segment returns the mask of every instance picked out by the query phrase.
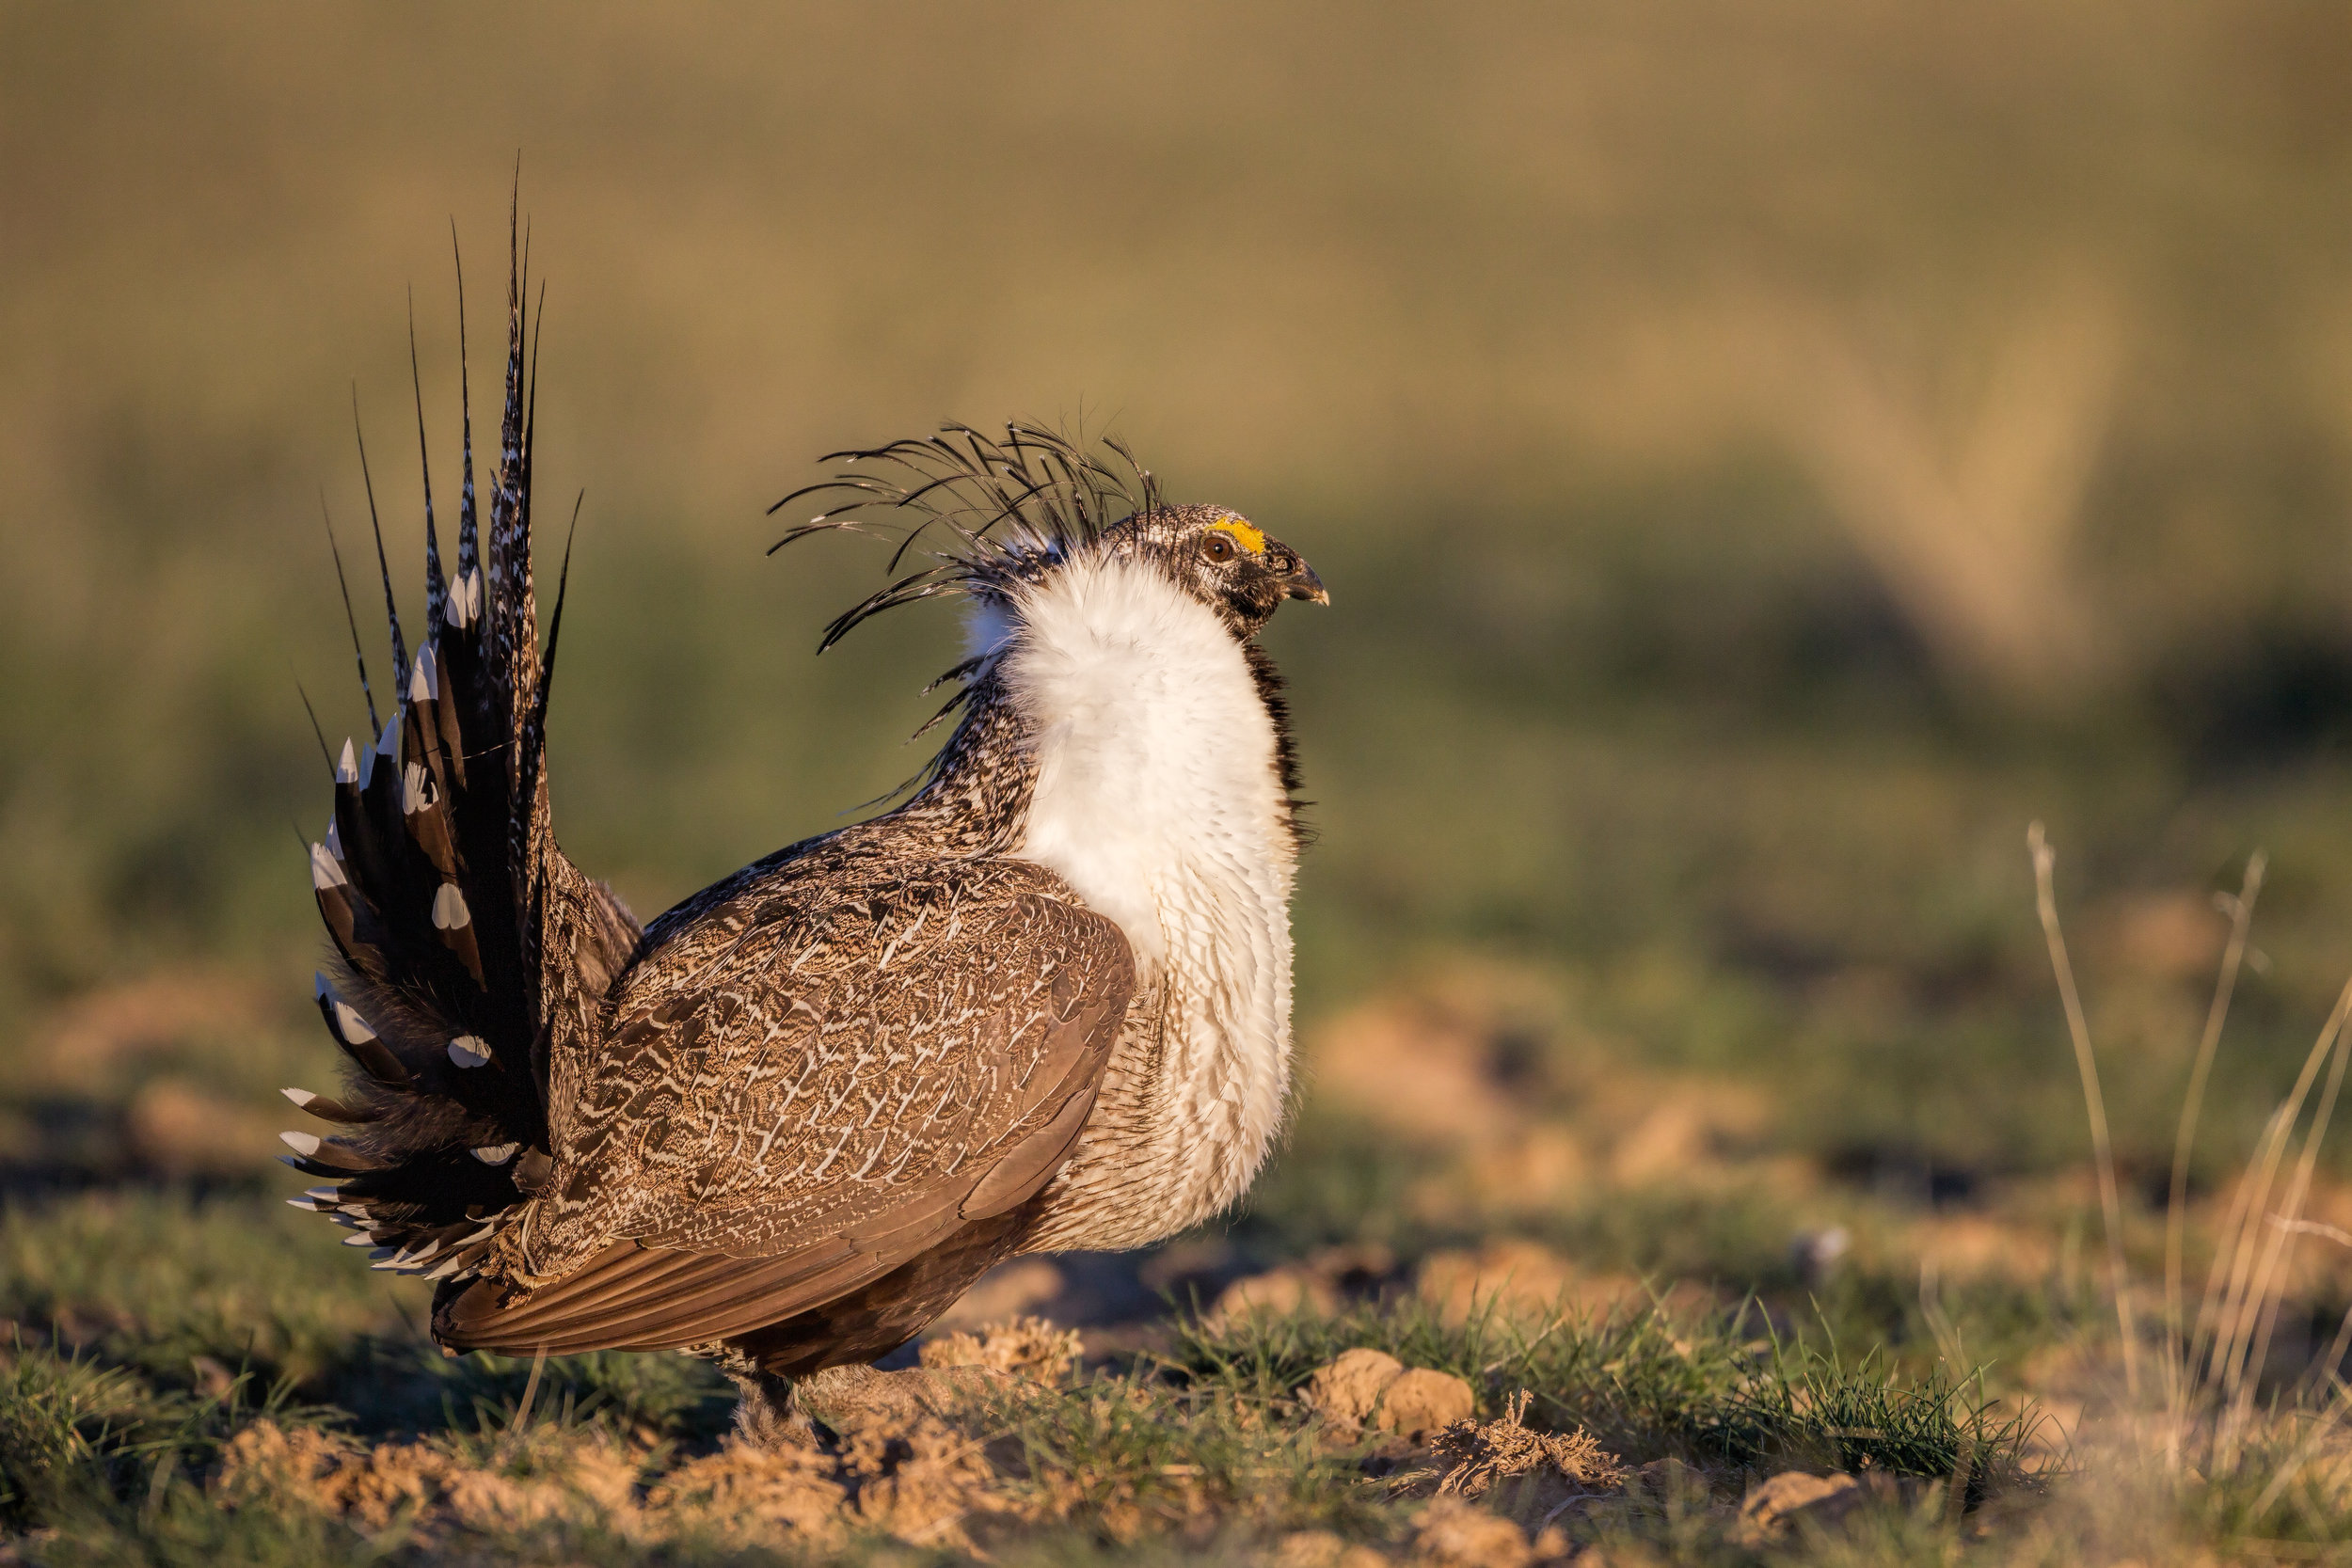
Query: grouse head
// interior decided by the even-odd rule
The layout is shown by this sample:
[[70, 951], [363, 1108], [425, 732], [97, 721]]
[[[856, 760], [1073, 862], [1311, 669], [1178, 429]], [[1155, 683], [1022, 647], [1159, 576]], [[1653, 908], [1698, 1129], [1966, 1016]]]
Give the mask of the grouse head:
[[1197, 504], [1157, 508], [1135, 514], [1104, 531], [1093, 547], [1111, 553], [1133, 553], [1161, 566], [1184, 590], [1216, 612], [1237, 638], [1249, 638], [1264, 626], [1283, 601], [1295, 598], [1328, 605], [1328, 594], [1317, 575], [1298, 554], [1237, 514], [1216, 506]]

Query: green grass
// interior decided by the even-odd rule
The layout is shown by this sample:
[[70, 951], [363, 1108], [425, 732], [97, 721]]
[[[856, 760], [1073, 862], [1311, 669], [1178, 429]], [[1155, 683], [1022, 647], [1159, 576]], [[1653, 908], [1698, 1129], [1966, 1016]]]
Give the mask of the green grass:
[[1528, 1419], [1549, 1431], [1584, 1429], [1632, 1463], [1671, 1456], [1714, 1466], [1876, 1469], [1897, 1476], [1943, 1481], [1962, 1471], [1975, 1495], [2016, 1485], [2036, 1419], [2029, 1415], [1995, 1416], [1981, 1388], [1939, 1367], [1914, 1380], [1876, 1354], [1847, 1361], [1814, 1337], [1789, 1344], [1760, 1338], [1750, 1312], [1691, 1323], [1652, 1308], [1601, 1317], [1507, 1314], [1486, 1302], [1454, 1323], [1421, 1304], [1409, 1301], [1327, 1317], [1256, 1315], [1216, 1326], [1192, 1316], [1178, 1319], [1168, 1367], [1192, 1382], [1264, 1402], [1294, 1394], [1315, 1370], [1358, 1345], [1379, 1349], [1409, 1366], [1433, 1368], [1464, 1378], [1479, 1395], [1481, 1415], [1494, 1417], [1521, 1389], [1534, 1396]]
[[151, 1503], [183, 1471], [200, 1471], [230, 1433], [256, 1418], [286, 1423], [331, 1418], [335, 1413], [306, 1407], [292, 1400], [287, 1385], [263, 1386], [249, 1372], [236, 1374], [215, 1392], [201, 1396], [152, 1385], [127, 1368], [23, 1340], [22, 1337], [0, 1352], [0, 1520], [23, 1528], [120, 1501], [145, 1487]]
[[[1102, 1370], [1065, 1393], [1006, 1397], [977, 1425], [998, 1519], [984, 1535], [992, 1560], [1028, 1563], [1234, 1561], [1310, 1528], [1409, 1560], [1423, 1504], [1363, 1463], [1375, 1445], [1306, 1422], [1297, 1393], [1315, 1369], [1358, 1345], [1466, 1378], [1486, 1419], [1525, 1389], [1537, 1430], [1584, 1429], [1634, 1465], [1670, 1457], [1701, 1466], [1706, 1487], [1607, 1497], [1567, 1520], [1570, 1536], [1633, 1558], [1724, 1566], [1755, 1562], [1731, 1509], [1753, 1481], [1790, 1466], [1888, 1477], [1888, 1490], [1832, 1530], [1808, 1528], [1766, 1557], [1822, 1563], [2058, 1564], [2097, 1547], [2163, 1552], [2245, 1538], [2324, 1546], [2352, 1539], [2338, 1475], [2346, 1451], [2292, 1406], [2258, 1422], [2243, 1461], [2222, 1474], [2173, 1479], [2112, 1427], [2053, 1453], [2041, 1418], [2000, 1365], [1979, 1377], [1933, 1356], [1919, 1327], [1889, 1335], [1882, 1309], [1839, 1308], [1832, 1290], [1810, 1318], [1785, 1315], [1775, 1335], [1756, 1305], [1734, 1311], [1638, 1310], [1599, 1319], [1477, 1310], [1455, 1322], [1410, 1297], [1356, 1304], [1337, 1316], [1172, 1317], [1162, 1350]], [[100, 1196], [9, 1206], [8, 1309], [23, 1326], [0, 1349], [0, 1531], [23, 1559], [41, 1564], [420, 1562], [461, 1555], [524, 1562], [613, 1564], [799, 1561], [788, 1543], [759, 1547], [698, 1526], [652, 1531], [637, 1516], [581, 1504], [540, 1521], [480, 1527], [404, 1514], [381, 1528], [304, 1504], [225, 1507], [215, 1479], [224, 1443], [258, 1420], [321, 1430], [359, 1445], [421, 1443], [486, 1475], [558, 1485], [588, 1447], [624, 1454], [647, 1483], [713, 1449], [728, 1419], [723, 1386], [686, 1357], [612, 1354], [551, 1359], [524, 1418], [525, 1362], [437, 1356], [401, 1323], [397, 1303], [356, 1313], [348, 1259], [278, 1243], [277, 1320], [309, 1325], [205, 1386], [188, 1359], [215, 1350], [230, 1281], [202, 1264], [221, 1231], [267, 1226], [246, 1200]], [[2097, 1335], [2097, 1312], [2054, 1297], [2028, 1318], [2028, 1287], [1948, 1289], [1942, 1310], [1964, 1342], [2039, 1346]], [[957, 1555], [852, 1529], [824, 1560], [950, 1562]], [[77, 1350], [44, 1334], [43, 1322], [112, 1324]]]
[[398, 1558], [397, 1551], [318, 1515], [300, 1511], [222, 1510], [186, 1479], [174, 1476], [135, 1503], [112, 1498], [85, 1500], [62, 1513], [55, 1535], [34, 1547], [30, 1560], [56, 1568], [213, 1568], [221, 1563], [245, 1568], [326, 1568], [335, 1564], [366, 1564]]
[[1003, 1417], [1008, 1434], [996, 1444], [1017, 1491], [1078, 1526], [1127, 1542], [1148, 1535], [1197, 1531], [1204, 1514], [1228, 1524], [1264, 1529], [1336, 1528], [1352, 1534], [1381, 1534], [1385, 1523], [1356, 1465], [1360, 1455], [1346, 1444], [1332, 1448], [1311, 1430], [1275, 1418], [1274, 1411], [1229, 1380], [1199, 1379], [1174, 1393], [1135, 1377], [1106, 1377], [1067, 1398], [1008, 1404]]
[[382, 1277], [355, 1267], [326, 1231], [267, 1199], [204, 1202], [179, 1196], [132, 1190], [42, 1206], [9, 1205], [0, 1215], [0, 1316], [55, 1327], [151, 1376], [185, 1386], [196, 1358], [307, 1383], [329, 1377], [358, 1345], [399, 1327], [402, 1311], [415, 1306], [387, 1291]]
[[[220, 1238], [264, 1229], [268, 1221], [243, 1200], [96, 1196], [9, 1208], [7, 1309], [26, 1328], [0, 1355], [0, 1466], [8, 1525], [51, 1531], [29, 1543], [39, 1561], [302, 1561], [422, 1549], [331, 1517], [219, 1507], [205, 1480], [229, 1435], [256, 1420], [322, 1427], [363, 1442], [424, 1440], [501, 1475], [560, 1475], [578, 1443], [619, 1443], [653, 1474], [714, 1446], [728, 1418], [723, 1386], [698, 1363], [678, 1356], [604, 1354], [550, 1359], [525, 1418], [520, 1406], [529, 1364], [477, 1356], [446, 1361], [400, 1324], [399, 1303], [368, 1304], [347, 1258], [277, 1242], [242, 1255]], [[1302, 1422], [1295, 1395], [1314, 1369], [1358, 1344], [1467, 1378], [1488, 1417], [1524, 1387], [1539, 1427], [1584, 1426], [1634, 1462], [1674, 1453], [1730, 1474], [1803, 1462], [1941, 1479], [1964, 1470], [1974, 1496], [2016, 1488], [2023, 1420], [1995, 1420], [1938, 1373], [1911, 1378], [1874, 1357], [1848, 1363], [1805, 1345], [1772, 1347], [1737, 1316], [1690, 1324], [1652, 1311], [1597, 1323], [1518, 1321], [1486, 1309], [1456, 1324], [1409, 1300], [1359, 1307], [1336, 1319], [1256, 1317], [1216, 1327], [1188, 1313], [1171, 1321], [1169, 1350], [1103, 1372], [1063, 1396], [1012, 1398], [993, 1410], [988, 1452], [1004, 1496], [1047, 1522], [1005, 1539], [1038, 1560], [1120, 1543], [1189, 1551], [1313, 1527], [1394, 1545], [1411, 1521], [1359, 1467], [1366, 1447]], [[523, 1529], [498, 1546], [531, 1559], [650, 1561], [621, 1523], [591, 1520]], [[106, 1324], [79, 1351], [39, 1337], [42, 1324]], [[274, 1275], [259, 1298], [236, 1293], [260, 1251], [274, 1256]], [[275, 1327], [243, 1348], [222, 1338], [247, 1314]]]

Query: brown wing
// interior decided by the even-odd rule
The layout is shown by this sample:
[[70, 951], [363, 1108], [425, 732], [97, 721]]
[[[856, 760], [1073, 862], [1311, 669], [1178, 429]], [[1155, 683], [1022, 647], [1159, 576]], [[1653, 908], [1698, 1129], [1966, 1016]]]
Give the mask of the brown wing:
[[921, 869], [851, 862], [780, 870], [707, 912], [629, 976], [607, 1046], [569, 1096], [551, 1180], [500, 1243], [501, 1268], [442, 1304], [435, 1327], [452, 1346], [507, 1350], [673, 1347], [735, 1337], [859, 1289], [971, 1226], [1005, 1213], [1036, 1194], [1065, 1159], [1084, 1124], [1135, 984], [1132, 957], [1117, 926], [1077, 905], [1053, 874], [1016, 861], [977, 861]]

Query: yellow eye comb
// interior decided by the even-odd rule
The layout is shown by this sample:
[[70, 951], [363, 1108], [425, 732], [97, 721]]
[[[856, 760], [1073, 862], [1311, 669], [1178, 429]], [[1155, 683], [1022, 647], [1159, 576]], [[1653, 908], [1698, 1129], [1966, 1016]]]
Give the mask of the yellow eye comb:
[[1227, 532], [1253, 555], [1263, 555], [1266, 544], [1266, 536], [1263, 531], [1239, 516], [1229, 515], [1207, 526], [1213, 530]]

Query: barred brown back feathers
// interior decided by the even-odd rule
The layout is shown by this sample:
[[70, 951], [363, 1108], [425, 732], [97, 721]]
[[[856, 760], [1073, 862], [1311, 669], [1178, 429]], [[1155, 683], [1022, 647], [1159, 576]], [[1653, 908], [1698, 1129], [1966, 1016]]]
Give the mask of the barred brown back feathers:
[[[1265, 1155], [1288, 1085], [1289, 886], [1297, 838], [1279, 677], [1250, 639], [1284, 597], [1327, 598], [1306, 563], [1233, 513], [1162, 504], [1152, 478], [1116, 447], [1122, 468], [1029, 425], [993, 442], [965, 428], [854, 454], [856, 505], [886, 505], [953, 536], [934, 565], [882, 591], [829, 627], [827, 641], [894, 604], [953, 594], [971, 603], [981, 651], [954, 671], [956, 726], [904, 803], [876, 818], [787, 847], [682, 903], [642, 930], [614, 896], [566, 860], [551, 832], [545, 733], [570, 551], [542, 647], [532, 589], [534, 340], [520, 233], [511, 224], [506, 372], [486, 538], [478, 529], [469, 392], [454, 574], [445, 574], [425, 468], [426, 641], [399, 673], [392, 717], [337, 761], [332, 821], [310, 860], [337, 960], [316, 998], [351, 1070], [342, 1096], [286, 1091], [337, 1134], [288, 1133], [289, 1163], [326, 1182], [295, 1200], [358, 1230], [377, 1264], [438, 1279], [431, 1330], [451, 1350], [698, 1349], [754, 1380], [874, 1357], [913, 1337], [993, 1262], [1029, 1247], [1130, 1243], [1185, 1226], [1233, 1198]], [[1098, 645], [1136, 711], [1067, 718], [1060, 668]], [[997, 622], [1063, 640], [1051, 658]]]

